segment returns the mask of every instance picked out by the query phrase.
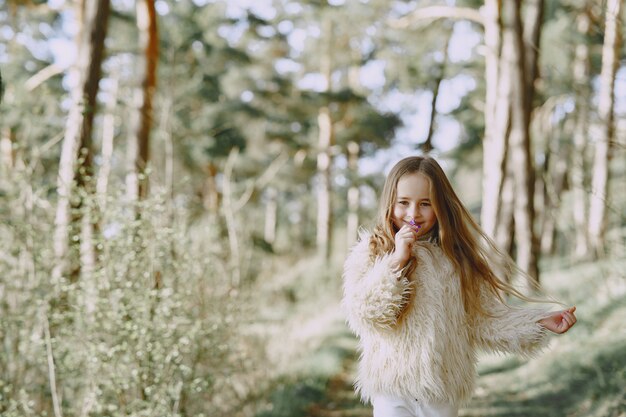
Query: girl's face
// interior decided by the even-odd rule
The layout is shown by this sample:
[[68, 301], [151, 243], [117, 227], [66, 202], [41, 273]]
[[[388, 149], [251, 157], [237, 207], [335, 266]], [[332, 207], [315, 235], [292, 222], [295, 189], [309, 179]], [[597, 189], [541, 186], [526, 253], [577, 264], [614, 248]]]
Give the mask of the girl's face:
[[430, 189], [430, 183], [426, 176], [420, 173], [404, 174], [398, 181], [396, 192], [396, 199], [393, 204], [392, 221], [398, 231], [404, 225], [410, 223], [412, 219], [416, 225], [415, 228], [418, 236], [426, 234], [435, 226], [437, 219], [431, 202]]

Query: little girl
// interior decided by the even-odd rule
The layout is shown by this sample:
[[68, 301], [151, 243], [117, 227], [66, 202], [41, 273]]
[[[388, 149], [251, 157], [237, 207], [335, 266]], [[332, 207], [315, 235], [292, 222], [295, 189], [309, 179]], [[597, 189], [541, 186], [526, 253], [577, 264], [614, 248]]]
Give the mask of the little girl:
[[505, 282], [514, 270], [511, 260], [496, 249], [492, 241], [485, 235], [458, 198], [438, 163], [430, 157], [410, 157], [402, 160], [393, 167], [385, 182], [376, 226], [371, 234], [364, 234], [350, 252], [344, 266], [344, 296], [342, 301], [350, 327], [359, 338], [360, 359], [356, 387], [363, 400], [372, 402], [375, 417], [456, 417], [461, 404], [469, 399], [474, 388], [476, 357], [476, 350], [481, 348], [530, 356], [546, 344], [546, 330], [556, 333], [563, 333], [576, 323], [575, 308], [551, 313], [541, 309], [522, 309], [506, 305], [500, 294], [504, 292], [527, 299]]

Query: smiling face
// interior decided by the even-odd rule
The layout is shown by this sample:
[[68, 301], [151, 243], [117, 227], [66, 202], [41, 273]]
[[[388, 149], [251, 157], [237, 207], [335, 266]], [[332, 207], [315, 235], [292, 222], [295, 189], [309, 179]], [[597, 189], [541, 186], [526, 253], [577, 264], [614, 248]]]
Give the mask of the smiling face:
[[419, 226], [417, 233], [418, 237], [427, 233], [437, 224], [437, 219], [432, 204], [430, 192], [430, 183], [427, 177], [420, 173], [410, 173], [402, 176], [398, 181], [396, 191], [396, 197], [393, 203], [392, 217], [392, 221], [397, 231], [405, 224], [413, 220], [415, 225]]

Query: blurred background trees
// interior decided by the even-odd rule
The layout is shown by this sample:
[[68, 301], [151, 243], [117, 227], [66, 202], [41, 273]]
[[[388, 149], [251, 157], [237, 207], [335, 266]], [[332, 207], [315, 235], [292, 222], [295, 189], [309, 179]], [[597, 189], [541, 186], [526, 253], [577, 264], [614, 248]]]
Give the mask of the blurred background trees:
[[338, 297], [339, 267], [360, 226], [371, 227], [385, 171], [403, 155], [431, 153], [443, 163], [464, 200], [486, 230], [538, 284], [543, 260], [558, 256], [570, 263], [624, 256], [626, 70], [623, 63], [623, 0], [499, 1], [266, 0], [257, 2], [216, 0], [8, 0], [0, 6], [0, 66], [3, 90], [0, 125], [0, 317], [0, 415], [253, 415], [282, 369], [272, 361], [271, 340], [284, 329], [284, 317], [297, 317], [298, 306]]

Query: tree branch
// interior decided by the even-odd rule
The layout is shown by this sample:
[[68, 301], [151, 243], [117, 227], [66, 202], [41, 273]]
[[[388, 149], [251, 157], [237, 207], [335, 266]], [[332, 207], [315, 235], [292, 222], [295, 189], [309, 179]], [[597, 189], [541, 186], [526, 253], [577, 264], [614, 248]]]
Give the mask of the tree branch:
[[254, 190], [262, 188], [270, 182], [282, 167], [287, 162], [289, 158], [285, 153], [281, 153], [275, 158], [267, 169], [257, 179], [252, 181], [247, 184], [247, 188], [241, 196], [234, 206], [234, 211], [237, 212], [245, 206], [251, 197]]
[[64, 68], [60, 66], [55, 64], [51, 64], [38, 72], [29, 78], [25, 83], [25, 87], [27, 91], [31, 91], [50, 78], [54, 76], [63, 72]]
[[389, 21], [389, 26], [400, 29], [407, 28], [416, 23], [427, 20], [447, 19], [460, 20], [468, 20], [484, 26], [483, 18], [478, 10], [471, 8], [447, 6], [431, 6], [418, 9], [407, 15], [401, 18], [392, 20]]
[[54, 412], [55, 417], [62, 417], [60, 405], [57, 392], [55, 371], [53, 354], [51, 344], [51, 337], [49, 327], [48, 317], [44, 315], [44, 328], [47, 356], [49, 375], [50, 389], [52, 397], [53, 406]]

